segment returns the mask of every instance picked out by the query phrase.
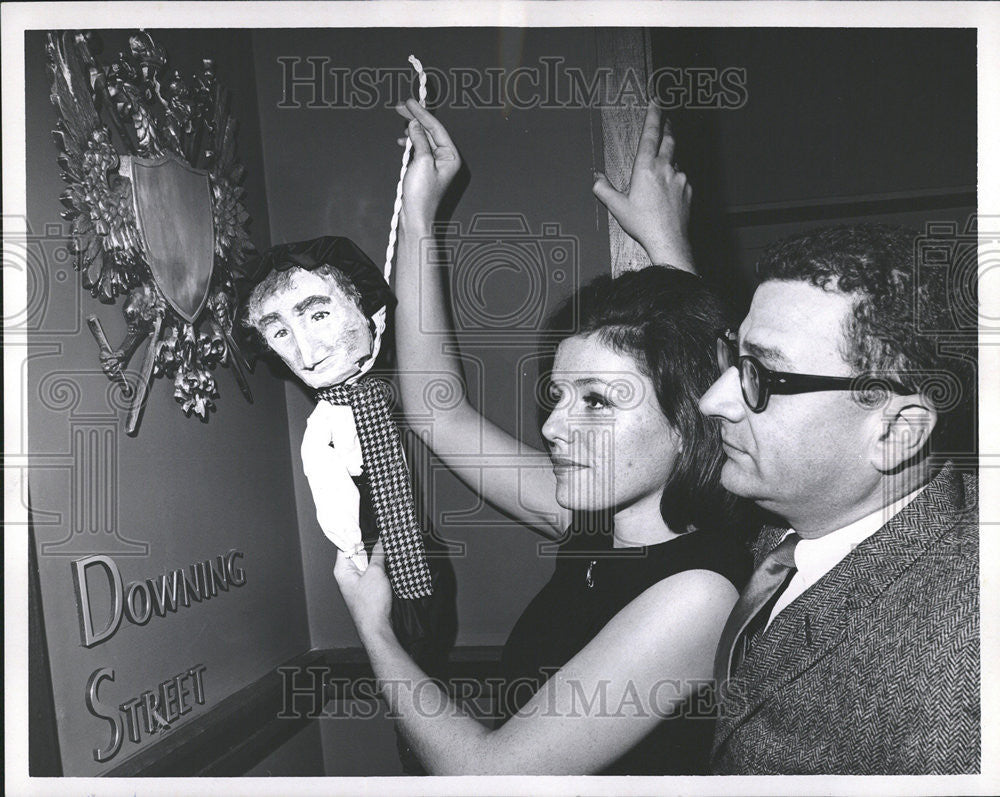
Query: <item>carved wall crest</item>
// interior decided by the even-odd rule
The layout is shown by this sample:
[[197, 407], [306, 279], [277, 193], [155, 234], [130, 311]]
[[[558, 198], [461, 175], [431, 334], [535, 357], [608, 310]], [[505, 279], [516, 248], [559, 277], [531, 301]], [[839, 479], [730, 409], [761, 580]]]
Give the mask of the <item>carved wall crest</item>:
[[[67, 189], [62, 193], [63, 217], [71, 222], [72, 246], [85, 288], [105, 304], [122, 297], [128, 332], [120, 347], [112, 349], [96, 316], [87, 320], [101, 350], [102, 368], [132, 400], [126, 429], [134, 435], [153, 376], [174, 378], [174, 395], [187, 415], [195, 413], [205, 421], [219, 393], [211, 372], [217, 364], [228, 363], [244, 396], [253, 401], [246, 379], [246, 363], [232, 335], [236, 305], [233, 274], [253, 250], [247, 231], [249, 216], [243, 204], [243, 166], [237, 161], [235, 147], [236, 121], [229, 111], [229, 93], [218, 84], [211, 59], [203, 59], [201, 72], [188, 80], [169, 68], [166, 53], [144, 31], [129, 37], [129, 47], [108, 64], [98, 63], [92, 35], [70, 31], [47, 35], [52, 100], [59, 117], [53, 135], [60, 152], [58, 160]], [[126, 377], [125, 367], [145, 340], [149, 341], [136, 385]]]

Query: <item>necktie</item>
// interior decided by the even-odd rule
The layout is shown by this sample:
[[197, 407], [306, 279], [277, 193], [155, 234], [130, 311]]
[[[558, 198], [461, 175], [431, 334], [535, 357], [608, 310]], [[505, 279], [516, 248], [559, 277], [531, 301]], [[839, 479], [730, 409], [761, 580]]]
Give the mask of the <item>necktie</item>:
[[779, 545], [769, 553], [754, 571], [747, 585], [742, 592], [724, 627], [716, 654], [714, 671], [717, 686], [720, 690], [723, 684], [727, 682], [732, 671], [734, 652], [741, 637], [756, 616], [779, 592], [795, 569], [794, 550], [801, 538], [792, 532]]
[[318, 398], [340, 405], [349, 405], [353, 412], [362, 454], [363, 463], [368, 476], [372, 505], [385, 551], [388, 576], [397, 597], [409, 599], [428, 596], [432, 593], [431, 578], [424, 550], [422, 533], [416, 515], [410, 483], [398, 431], [390, 416], [386, 395], [387, 387], [374, 377], [363, 377], [354, 384], [329, 387], [317, 392]]

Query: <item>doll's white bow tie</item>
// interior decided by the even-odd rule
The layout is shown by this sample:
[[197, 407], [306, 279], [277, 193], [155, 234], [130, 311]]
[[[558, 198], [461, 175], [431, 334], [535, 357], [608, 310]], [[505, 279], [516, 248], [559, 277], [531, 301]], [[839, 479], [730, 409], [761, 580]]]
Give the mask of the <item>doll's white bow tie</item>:
[[359, 521], [360, 495], [352, 477], [361, 476], [363, 466], [362, 453], [352, 408], [348, 406], [339, 406], [326, 401], [320, 401], [308, 419], [301, 447], [303, 466], [312, 494], [319, 524], [325, 535], [363, 571], [367, 568], [368, 558], [364, 548]]

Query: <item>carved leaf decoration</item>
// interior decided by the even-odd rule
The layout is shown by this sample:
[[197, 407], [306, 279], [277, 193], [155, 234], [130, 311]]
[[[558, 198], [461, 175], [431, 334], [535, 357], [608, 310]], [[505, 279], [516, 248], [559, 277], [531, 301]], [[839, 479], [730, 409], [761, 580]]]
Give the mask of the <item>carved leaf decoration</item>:
[[249, 216], [242, 202], [245, 190], [241, 185], [245, 175], [243, 167], [236, 159], [235, 142], [238, 122], [228, 112], [230, 97], [215, 81], [211, 62], [206, 62], [202, 85], [205, 93], [211, 92], [214, 98], [214, 116], [207, 127], [210, 134], [206, 157], [210, 164], [217, 257], [227, 260], [236, 268], [243, 263], [247, 256], [254, 248], [250, 240], [247, 228]]
[[50, 97], [59, 114], [54, 139], [60, 153], [61, 178], [69, 185], [60, 198], [67, 210], [61, 214], [70, 222], [77, 267], [83, 274], [83, 285], [103, 302], [110, 302], [136, 284], [145, 271], [140, 240], [132, 202], [131, 182], [118, 173], [120, 162], [109, 132], [100, 119], [71, 33], [48, 35], [47, 49], [52, 86]]

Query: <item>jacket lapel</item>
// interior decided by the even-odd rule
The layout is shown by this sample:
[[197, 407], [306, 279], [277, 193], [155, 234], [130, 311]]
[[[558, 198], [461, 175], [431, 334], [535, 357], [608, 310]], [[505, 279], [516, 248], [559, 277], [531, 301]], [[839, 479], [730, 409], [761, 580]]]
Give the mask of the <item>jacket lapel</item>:
[[[716, 750], [760, 706], [777, 695], [823, 657], [830, 654], [844, 638], [853, 617], [879, 596], [934, 542], [961, 520], [966, 505], [961, 478], [949, 462], [916, 499], [879, 530], [860, 544], [828, 573], [775, 617], [768, 629], [756, 639], [748, 655], [734, 673], [729, 695], [723, 705], [716, 732]], [[758, 539], [763, 552], [755, 557], [758, 561], [782, 539], [783, 530], [765, 529]]]

